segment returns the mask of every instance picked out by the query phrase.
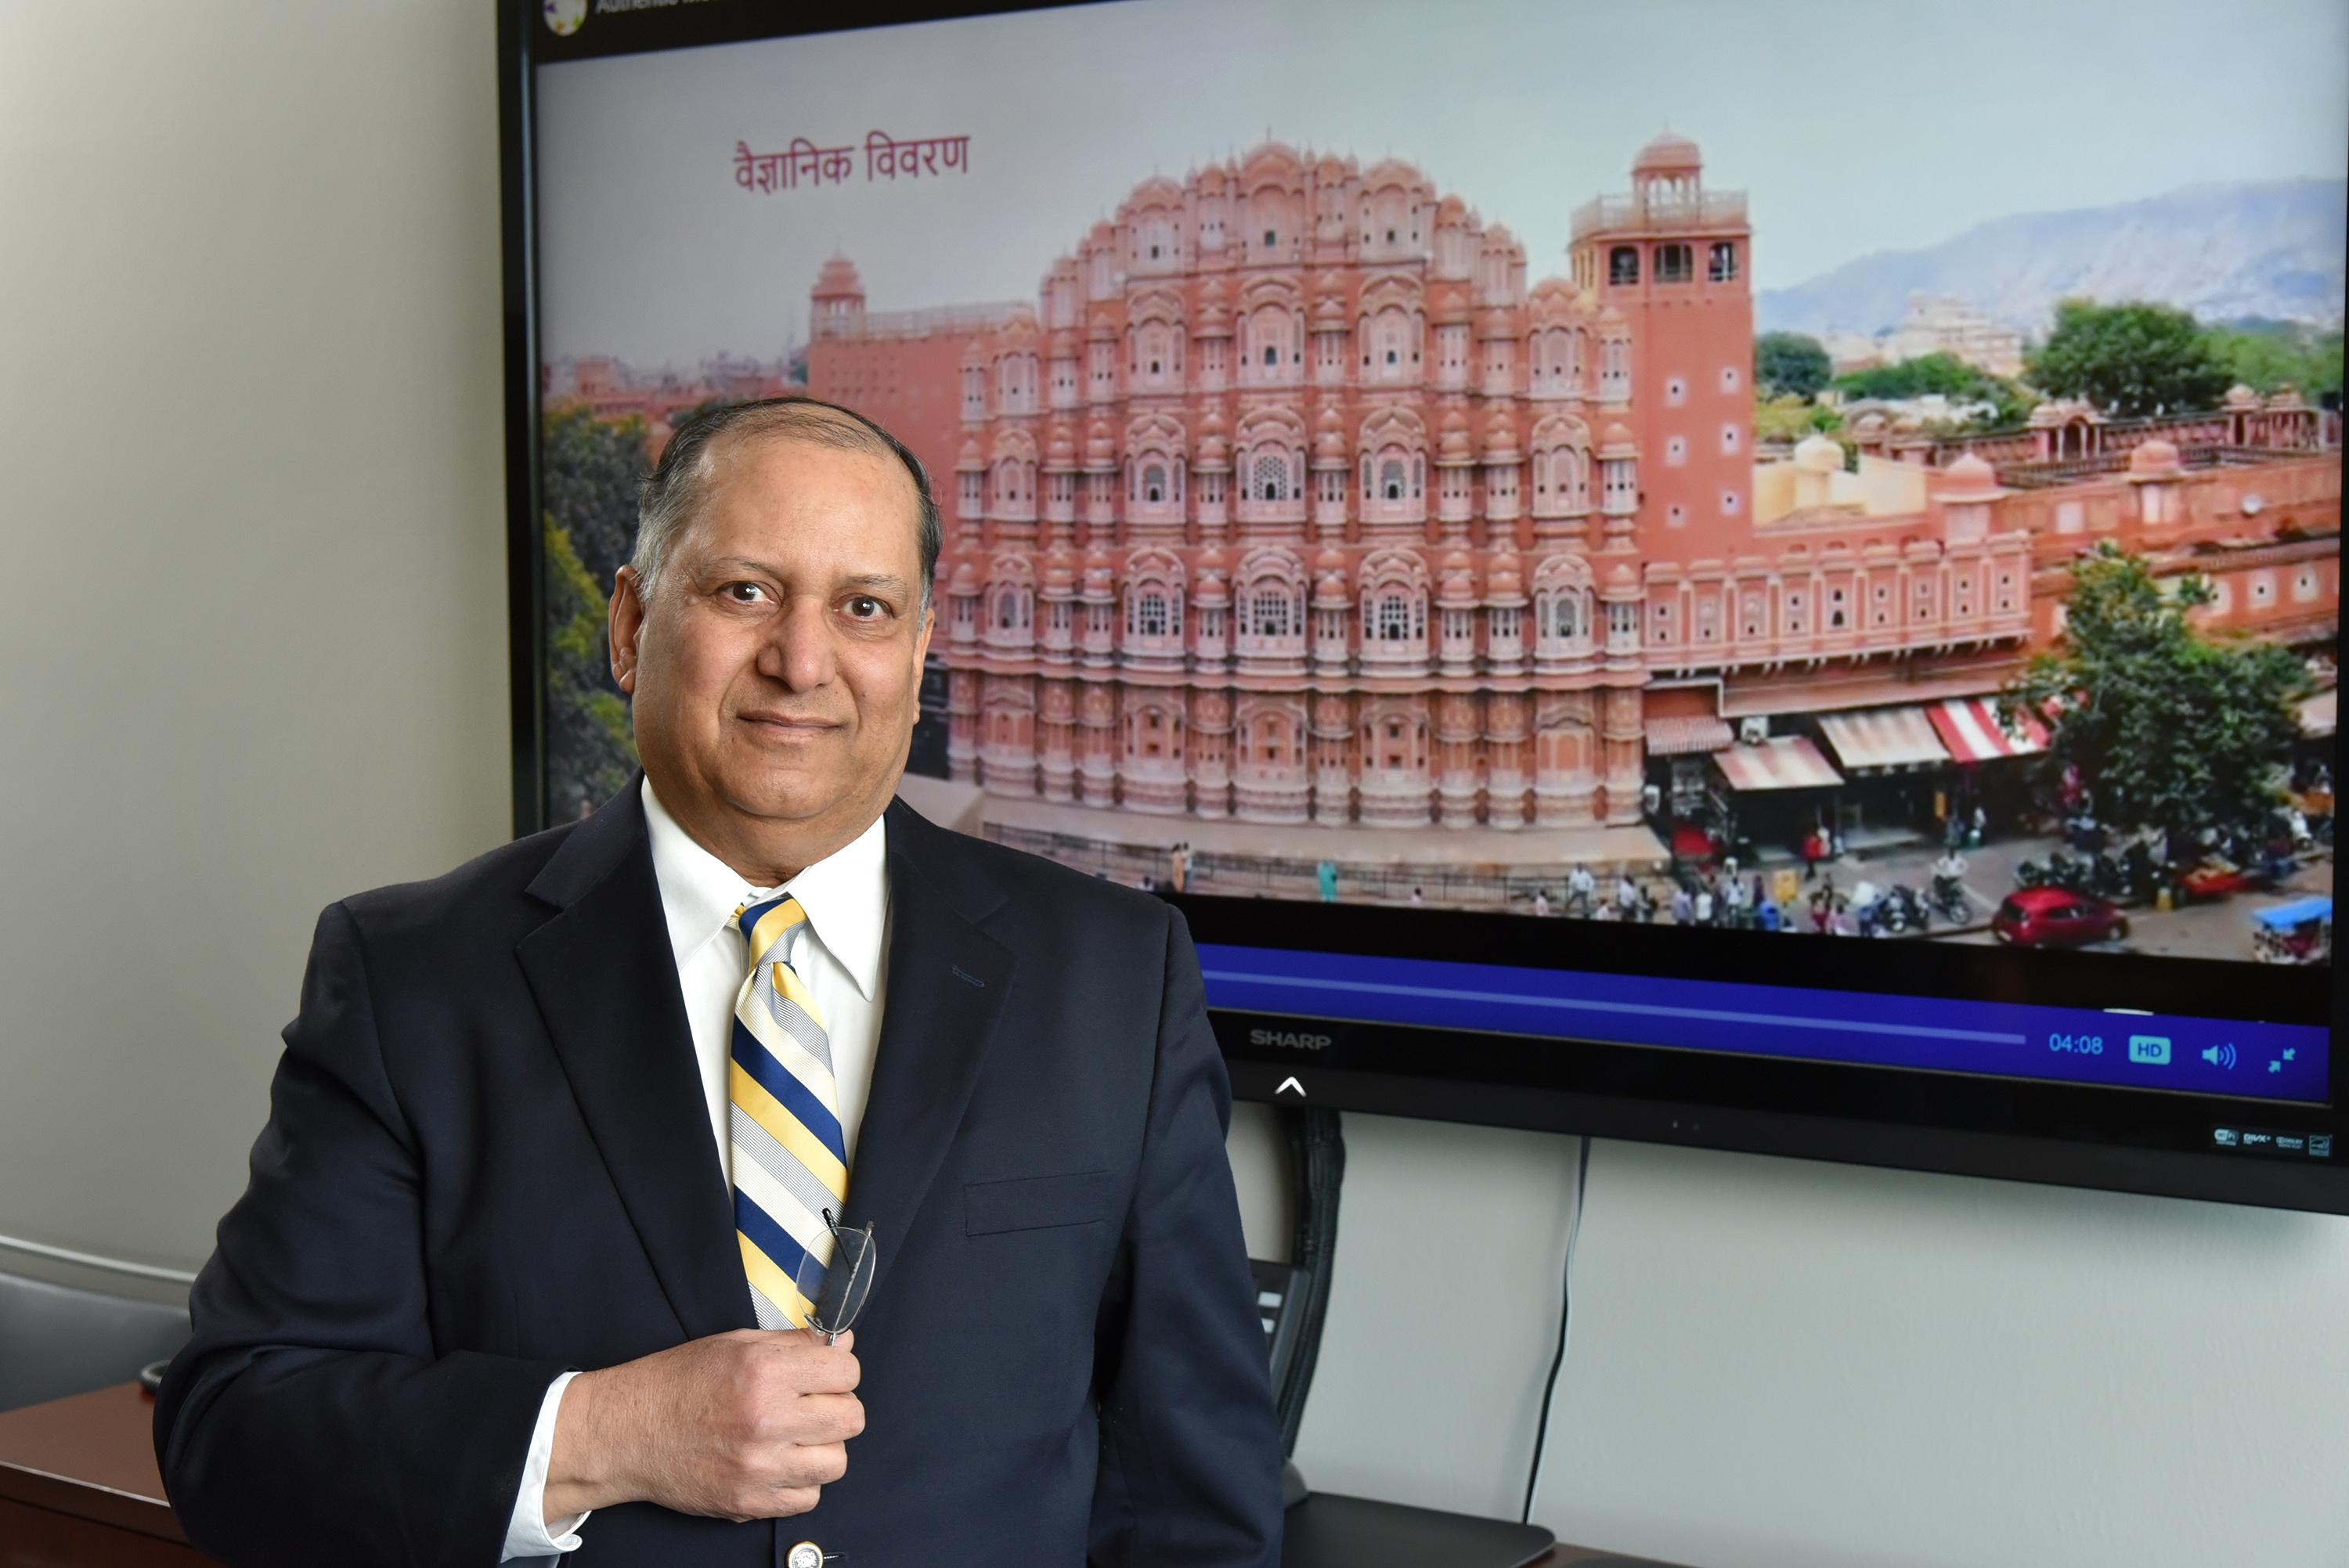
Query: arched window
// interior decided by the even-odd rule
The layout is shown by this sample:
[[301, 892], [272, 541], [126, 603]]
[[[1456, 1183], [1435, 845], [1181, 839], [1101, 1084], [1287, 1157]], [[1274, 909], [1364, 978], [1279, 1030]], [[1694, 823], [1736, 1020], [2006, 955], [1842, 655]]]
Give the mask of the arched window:
[[1154, 503], [1162, 502], [1166, 497], [1166, 470], [1161, 464], [1152, 463], [1144, 467], [1143, 477], [1143, 500]]
[[1262, 500], [1278, 501], [1288, 500], [1288, 466], [1285, 459], [1274, 451], [1260, 452], [1255, 461], [1253, 470], [1253, 489]]
[[1260, 583], [1251, 593], [1248, 603], [1248, 625], [1257, 636], [1267, 638], [1286, 638], [1292, 634], [1293, 603], [1291, 596], [1285, 587], [1276, 583]]
[[1405, 472], [1402, 461], [1391, 458], [1381, 465], [1380, 484], [1383, 499], [1390, 501], [1399, 501], [1404, 499]]
[[1561, 589], [1553, 592], [1547, 600], [1546, 624], [1541, 629], [1555, 640], [1572, 641], [1584, 635], [1582, 596], [1578, 590]]
[[1295, 340], [1296, 320], [1285, 305], [1268, 304], [1255, 310], [1248, 318], [1251, 357], [1263, 367], [1272, 369], [1299, 362]]
[[1131, 628], [1135, 634], [1146, 637], [1164, 637], [1169, 634], [1169, 610], [1166, 595], [1155, 583], [1139, 592], [1134, 600], [1134, 613]]
[[1139, 335], [1136, 372], [1154, 378], [1162, 377], [1165, 372], [1171, 351], [1166, 330], [1163, 324], [1153, 323], [1144, 326]]
[[1378, 600], [1375, 630], [1378, 639], [1383, 641], [1405, 641], [1411, 638], [1412, 606], [1409, 598], [1401, 592], [1392, 592]]
[[1609, 284], [1613, 285], [1637, 284], [1640, 277], [1640, 258], [1638, 247], [1633, 245], [1619, 245], [1612, 248], [1609, 254]]

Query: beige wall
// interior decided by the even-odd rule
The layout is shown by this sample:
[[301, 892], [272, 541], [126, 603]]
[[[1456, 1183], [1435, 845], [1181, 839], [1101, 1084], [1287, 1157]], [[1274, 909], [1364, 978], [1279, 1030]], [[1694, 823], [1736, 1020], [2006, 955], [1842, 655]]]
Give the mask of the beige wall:
[[0, 614], [0, 1233], [165, 1264], [200, 1261], [219, 1212], [236, 1193], [317, 910], [362, 886], [438, 872], [508, 832], [494, 15], [489, 4], [181, 5], [13, 0], [0, 7], [0, 518], [10, 591]]
[[[478, 0], [135, 6], [0, 0], [0, 531], [14, 589], [1, 613], [0, 1233], [190, 1268], [242, 1176], [316, 910], [360, 886], [436, 872], [503, 838], [507, 823], [492, 9]], [[2348, 1537], [2349, 1224], [2327, 1219], [1601, 1142], [1578, 1263], [1576, 1327], [1538, 1514], [1568, 1536], [1718, 1568], [2137, 1568], [2179, 1563], [2340, 1568]], [[1317, 1485], [1485, 1513], [1516, 1507], [1554, 1333], [1575, 1146], [1566, 1138], [1353, 1117], [1335, 1301], [1299, 1456]], [[1244, 1106], [1232, 1143], [1255, 1250], [1278, 1256], [1287, 1224], [1270, 1116]], [[1481, 1261], [1486, 1297], [1440, 1309], [1421, 1295], [1432, 1252]], [[68, 1272], [0, 1252], [0, 1267]]]

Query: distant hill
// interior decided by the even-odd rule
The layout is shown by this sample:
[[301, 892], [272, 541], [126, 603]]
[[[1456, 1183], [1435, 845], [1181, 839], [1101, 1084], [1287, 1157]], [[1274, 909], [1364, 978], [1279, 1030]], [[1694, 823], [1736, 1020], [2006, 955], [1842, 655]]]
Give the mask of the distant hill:
[[2313, 180], [2199, 185], [2135, 203], [2013, 216], [1984, 222], [1937, 245], [1915, 251], [1875, 253], [1794, 287], [1760, 293], [1755, 304], [1757, 330], [1878, 332], [1904, 320], [1912, 291], [1955, 295], [1996, 319], [2029, 332], [2044, 331], [2057, 298], [2081, 294], [2102, 301], [2147, 298], [2186, 307], [2206, 321], [2255, 316], [2334, 325], [2344, 319], [2344, 205], [2349, 205], [2349, 181]]

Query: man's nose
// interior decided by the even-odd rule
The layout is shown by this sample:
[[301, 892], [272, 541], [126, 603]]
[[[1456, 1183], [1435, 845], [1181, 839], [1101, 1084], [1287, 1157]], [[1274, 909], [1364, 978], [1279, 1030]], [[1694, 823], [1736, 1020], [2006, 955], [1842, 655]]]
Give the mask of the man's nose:
[[761, 669], [795, 691], [824, 686], [833, 677], [835, 654], [826, 604], [812, 596], [797, 596], [788, 601], [763, 651]]

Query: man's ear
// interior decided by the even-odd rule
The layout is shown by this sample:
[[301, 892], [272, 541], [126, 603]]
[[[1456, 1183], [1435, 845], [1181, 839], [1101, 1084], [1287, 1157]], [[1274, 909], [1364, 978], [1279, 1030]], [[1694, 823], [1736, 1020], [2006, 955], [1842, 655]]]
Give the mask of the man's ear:
[[642, 578], [632, 565], [622, 565], [616, 574], [614, 590], [609, 602], [607, 622], [611, 671], [615, 682], [624, 693], [633, 696], [640, 657], [640, 643], [646, 614]]

